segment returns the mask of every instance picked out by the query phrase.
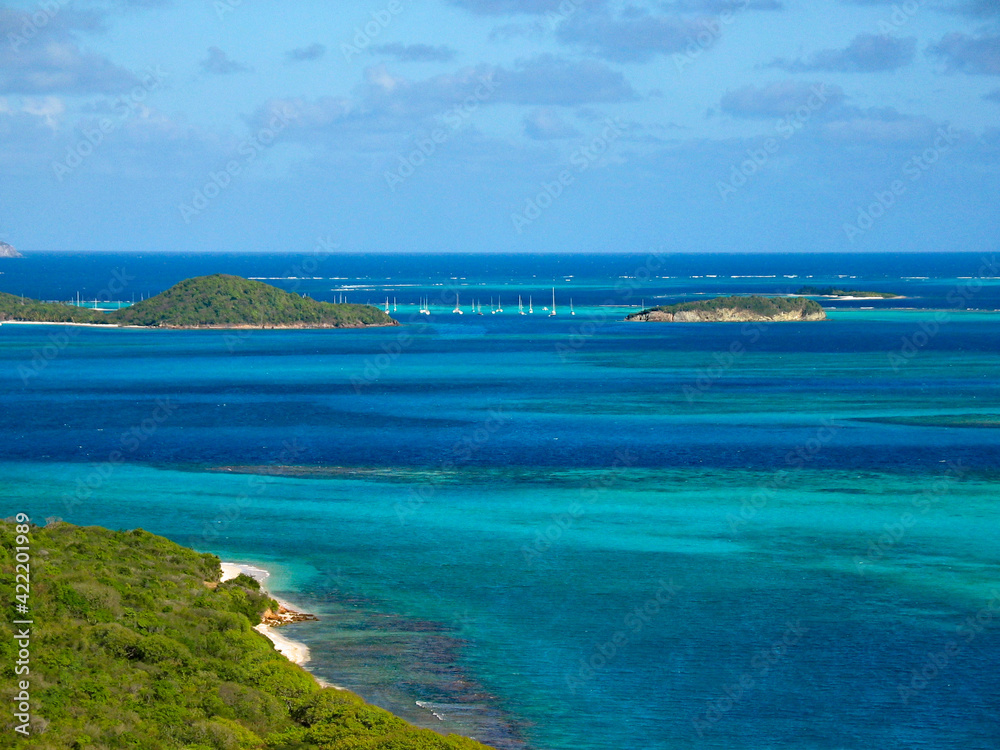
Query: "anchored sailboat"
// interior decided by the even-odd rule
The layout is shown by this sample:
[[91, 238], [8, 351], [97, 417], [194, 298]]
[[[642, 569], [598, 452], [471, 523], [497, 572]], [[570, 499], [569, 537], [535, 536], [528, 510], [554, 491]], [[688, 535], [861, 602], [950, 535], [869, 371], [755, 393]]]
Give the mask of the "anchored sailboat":
[[556, 309], [556, 305], [554, 287], [552, 289], [552, 306], [551, 311], [549, 316], [551, 317], [557, 315]]
[[522, 298], [519, 294], [519, 306], [518, 310], [520, 315], [525, 315], [525, 312], [523, 306]]
[[575, 315], [575, 312], [573, 306], [573, 301], [571, 297], [570, 306], [570, 315]]
[[456, 291], [456, 306], [452, 312], [455, 314], [464, 314], [460, 307], [459, 299], [459, 295]]

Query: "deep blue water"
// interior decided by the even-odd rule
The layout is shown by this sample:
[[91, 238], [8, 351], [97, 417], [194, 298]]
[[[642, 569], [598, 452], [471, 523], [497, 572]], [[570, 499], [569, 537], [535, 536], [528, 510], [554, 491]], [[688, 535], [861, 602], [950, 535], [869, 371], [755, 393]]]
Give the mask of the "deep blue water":
[[[650, 257], [473, 258], [452, 256], [325, 259], [308, 281], [285, 278], [273, 282], [318, 298], [397, 299], [402, 328], [354, 331], [167, 332], [0, 325], [0, 490], [4, 516], [20, 511], [119, 528], [141, 526], [190, 546], [271, 568], [277, 592], [321, 614], [322, 622], [292, 627], [289, 634], [311, 645], [314, 672], [429, 726], [471, 733], [505, 747], [812, 749], [874, 748], [995, 748], [1000, 746], [1000, 594], [998, 481], [1000, 473], [1000, 294], [980, 256], [840, 256], [669, 256], [646, 277]], [[119, 298], [157, 292], [186, 276], [220, 271], [260, 277], [289, 277], [303, 256], [48, 256], [0, 265], [0, 290], [52, 299], [97, 295], [117, 268], [137, 277]], [[897, 291], [905, 301], [836, 301], [827, 322], [765, 326], [625, 324], [623, 314], [642, 303], [726, 292], [790, 292], [803, 284]], [[536, 301], [534, 316], [517, 316], [517, 295]], [[414, 302], [430, 295], [434, 315], [417, 316]], [[490, 316], [489, 298], [502, 293], [505, 313]], [[552, 285], [561, 314], [547, 317]], [[487, 309], [481, 318], [467, 307], [477, 296]], [[450, 313], [457, 290], [466, 314]]]

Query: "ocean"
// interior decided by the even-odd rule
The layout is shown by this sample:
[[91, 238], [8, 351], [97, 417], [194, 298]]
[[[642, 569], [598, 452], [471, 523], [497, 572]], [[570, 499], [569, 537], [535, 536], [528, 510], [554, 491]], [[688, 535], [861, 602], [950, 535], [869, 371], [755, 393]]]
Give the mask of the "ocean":
[[[1000, 439], [1000, 266], [992, 255], [761, 255], [357, 256], [321, 250], [302, 256], [40, 254], [0, 263], [0, 291], [46, 299], [129, 303], [193, 275], [220, 272], [259, 278], [313, 298], [390, 305], [400, 328], [333, 331], [157, 331], [0, 325], [0, 492], [2, 512], [117, 528], [140, 527], [228, 560], [266, 567], [273, 592], [322, 618], [284, 631], [311, 647], [310, 671], [420, 724], [524, 750], [725, 748], [729, 750], [994, 749], [1000, 746]], [[793, 294], [803, 286], [890, 291], [905, 299], [825, 299], [829, 321], [767, 324], [625, 324], [624, 315], [645, 306], [734, 293]]]

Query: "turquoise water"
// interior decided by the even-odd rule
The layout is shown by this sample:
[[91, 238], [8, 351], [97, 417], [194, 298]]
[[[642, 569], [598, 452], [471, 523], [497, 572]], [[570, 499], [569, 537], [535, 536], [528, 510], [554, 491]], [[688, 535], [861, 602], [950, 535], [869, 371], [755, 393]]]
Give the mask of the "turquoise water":
[[506, 748], [701, 748], [828, 750], [851, 748], [995, 748], [1000, 746], [1000, 594], [998, 481], [1000, 477], [1000, 324], [993, 313], [950, 310], [935, 330], [935, 311], [838, 310], [821, 324], [660, 326], [622, 323], [582, 293], [577, 317], [513, 316], [460, 316], [437, 314], [400, 329], [335, 332], [162, 332], [77, 329], [60, 345], [53, 327], [0, 326], [0, 372], [3, 510], [117, 528], [141, 527], [228, 559], [267, 566], [276, 593], [320, 615], [321, 622], [290, 626], [287, 634], [311, 646], [313, 672], [427, 726], [472, 734]]

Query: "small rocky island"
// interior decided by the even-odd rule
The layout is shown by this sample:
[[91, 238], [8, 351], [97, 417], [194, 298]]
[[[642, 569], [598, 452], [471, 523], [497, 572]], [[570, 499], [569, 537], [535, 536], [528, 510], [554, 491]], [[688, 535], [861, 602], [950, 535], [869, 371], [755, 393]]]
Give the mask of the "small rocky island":
[[5, 242], [0, 241], [0, 258], [23, 258], [24, 256], [20, 253], [11, 245]]
[[815, 296], [850, 299], [905, 299], [902, 295], [889, 292], [881, 292], [865, 290], [847, 290], [831, 287], [825, 287], [819, 288], [811, 286], [806, 286], [799, 289], [797, 293], [798, 295], [811, 297]]
[[627, 316], [626, 321], [657, 322], [769, 322], [818, 321], [826, 319], [825, 311], [817, 302], [800, 297], [778, 298], [755, 296], [731, 296], [651, 308]]
[[235, 276], [219, 274], [188, 279], [155, 296], [126, 308], [107, 313], [60, 303], [45, 303], [0, 292], [0, 321], [23, 322], [79, 323], [96, 325], [183, 329], [306, 329], [353, 328], [400, 325], [382, 310], [369, 305], [337, 304], [315, 301], [264, 283]]

